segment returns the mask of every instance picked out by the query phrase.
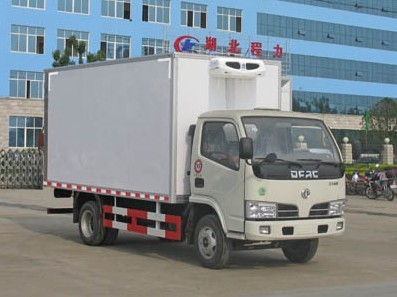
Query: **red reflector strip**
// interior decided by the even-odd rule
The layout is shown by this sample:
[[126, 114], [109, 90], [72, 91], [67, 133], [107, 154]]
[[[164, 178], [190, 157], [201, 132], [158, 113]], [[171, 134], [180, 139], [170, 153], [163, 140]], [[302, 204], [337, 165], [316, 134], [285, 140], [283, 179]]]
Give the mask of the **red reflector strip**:
[[79, 191], [89, 192], [98, 194], [113, 195], [123, 197], [127, 197], [127, 198], [131, 197], [148, 200], [162, 201], [167, 202], [169, 201], [169, 196], [165, 195], [152, 194], [146, 193], [140, 193], [128, 191], [99, 188], [88, 186], [71, 184], [49, 181], [44, 181], [43, 184], [44, 186], [60, 188], [67, 189], [75, 189]]
[[[174, 240], [181, 240], [181, 216], [159, 214], [140, 210], [130, 209], [115, 207], [104, 205], [103, 208], [103, 226], [110, 228], [121, 229], [148, 235], [152, 235], [169, 239]], [[171, 224], [175, 226], [175, 230], [166, 230], [153, 228], [145, 226], [140, 224], [139, 220], [148, 220], [167, 223]], [[131, 218], [131, 223], [121, 223], [115, 220], [111, 220], [107, 218], [106, 214], [120, 215], [124, 215]]]
[[176, 230], [174, 231], [166, 230], [165, 238], [175, 240], [180, 240], [181, 238], [181, 216], [167, 215], [165, 217], [165, 222], [173, 224], [176, 226]]

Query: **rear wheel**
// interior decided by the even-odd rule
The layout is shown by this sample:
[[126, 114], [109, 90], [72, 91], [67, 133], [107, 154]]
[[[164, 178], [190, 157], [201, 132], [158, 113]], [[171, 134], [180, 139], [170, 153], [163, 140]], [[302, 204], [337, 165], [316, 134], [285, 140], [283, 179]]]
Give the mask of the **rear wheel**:
[[102, 220], [98, 207], [94, 201], [89, 201], [84, 203], [80, 210], [79, 215], [79, 230], [80, 236], [83, 242], [88, 245], [95, 246], [101, 245], [104, 241], [105, 237], [105, 228], [103, 227]]
[[371, 186], [368, 186], [366, 189], [365, 194], [367, 198], [372, 199], [376, 199], [377, 197], [377, 193], [373, 191]]
[[218, 269], [223, 268], [227, 264], [229, 257], [231, 247], [230, 242], [227, 238], [218, 219], [216, 215], [206, 215], [200, 219], [196, 227], [194, 238], [196, 252], [202, 266], [213, 269]]
[[80, 210], [79, 215], [79, 230], [80, 236], [83, 242], [88, 245], [94, 246], [98, 246], [103, 244], [108, 245], [114, 244], [118, 236], [118, 229], [108, 228], [103, 226], [103, 222], [102, 217], [96, 203], [93, 201], [89, 201], [84, 203]]
[[283, 246], [282, 245], [282, 250], [286, 258], [290, 261], [294, 263], [305, 263], [311, 260], [317, 252], [319, 239], [317, 237], [316, 239], [298, 240], [287, 243]]

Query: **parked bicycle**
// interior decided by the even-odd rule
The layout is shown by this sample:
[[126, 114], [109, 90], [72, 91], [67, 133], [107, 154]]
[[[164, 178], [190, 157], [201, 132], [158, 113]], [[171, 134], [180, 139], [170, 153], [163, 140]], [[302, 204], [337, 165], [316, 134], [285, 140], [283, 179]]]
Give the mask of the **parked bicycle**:
[[365, 177], [366, 176], [361, 176], [356, 172], [355, 171], [351, 179], [352, 180], [346, 180], [346, 194], [349, 195], [365, 195], [368, 182]]

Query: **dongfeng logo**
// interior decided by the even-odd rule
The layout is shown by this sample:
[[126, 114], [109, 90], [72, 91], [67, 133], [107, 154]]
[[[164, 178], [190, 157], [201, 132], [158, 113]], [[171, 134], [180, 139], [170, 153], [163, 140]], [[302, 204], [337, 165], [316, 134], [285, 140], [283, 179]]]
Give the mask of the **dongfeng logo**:
[[305, 199], [309, 198], [310, 194], [310, 190], [308, 189], [304, 189], [303, 191], [302, 189], [301, 195], [303, 199]]
[[290, 171], [291, 175], [291, 178], [294, 179], [317, 179], [318, 177], [318, 171], [316, 170], [310, 171], [312, 170], [292, 170]]

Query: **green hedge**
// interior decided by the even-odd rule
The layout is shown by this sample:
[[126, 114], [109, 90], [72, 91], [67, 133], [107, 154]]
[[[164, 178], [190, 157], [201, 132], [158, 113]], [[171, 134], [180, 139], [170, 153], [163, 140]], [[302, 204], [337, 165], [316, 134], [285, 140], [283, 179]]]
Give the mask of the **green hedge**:
[[[357, 171], [359, 175], [366, 175], [364, 174], [372, 169], [376, 170], [376, 164], [374, 163], [358, 163], [356, 164], [345, 164], [345, 170], [346, 176], [350, 177], [356, 171]], [[386, 164], [379, 164], [379, 169], [382, 170], [393, 168], [397, 169], [397, 166]]]

